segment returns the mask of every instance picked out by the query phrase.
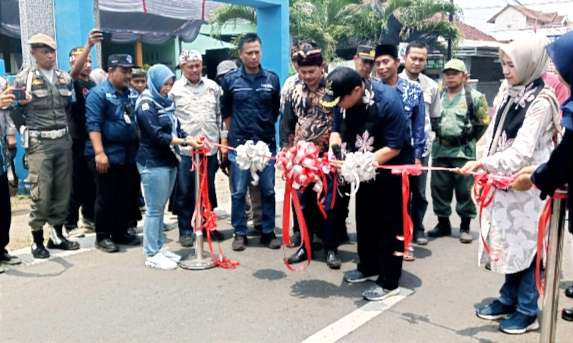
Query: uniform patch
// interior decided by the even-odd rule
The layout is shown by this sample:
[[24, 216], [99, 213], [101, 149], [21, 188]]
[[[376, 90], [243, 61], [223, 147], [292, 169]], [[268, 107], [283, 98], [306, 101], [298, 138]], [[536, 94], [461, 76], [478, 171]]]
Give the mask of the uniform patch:
[[148, 103], [143, 103], [141, 107], [143, 111], [147, 111], [151, 108], [150, 107]]

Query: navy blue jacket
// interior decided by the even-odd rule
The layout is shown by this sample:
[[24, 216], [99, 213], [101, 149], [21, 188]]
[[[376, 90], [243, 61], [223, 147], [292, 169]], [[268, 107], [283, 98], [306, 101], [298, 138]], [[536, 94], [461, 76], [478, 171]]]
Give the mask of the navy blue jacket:
[[275, 130], [275, 123], [279, 117], [280, 97], [280, 84], [278, 76], [272, 72], [261, 68], [257, 75], [248, 75], [243, 67], [225, 75], [222, 83], [223, 95], [221, 101], [221, 108], [223, 120], [231, 116], [232, 120], [229, 130], [229, 144], [234, 147], [243, 143], [247, 140], [257, 141], [261, 140], [270, 145], [271, 152], [276, 149]]
[[[138, 143], [134, 111], [134, 102], [129, 96], [130, 90], [121, 91], [117, 89], [107, 80], [106, 80], [91, 90], [86, 99], [86, 127], [88, 132], [100, 132], [102, 136], [102, 141], [105, 153], [107, 156], [111, 165], [121, 165], [135, 163], [135, 154], [137, 150], [137, 141]], [[94, 151], [91, 141], [88, 139], [86, 143], [85, 156], [94, 158]]]
[[385, 164], [390, 165], [409, 164], [414, 162], [414, 149], [411, 145], [408, 125], [403, 110], [403, 104], [399, 94], [395, 89], [380, 82], [373, 81], [370, 90], [366, 91], [368, 99], [347, 110], [345, 117], [337, 107], [333, 114], [333, 132], [341, 133], [342, 141], [346, 143], [347, 152], [364, 151], [375, 151], [384, 147], [395, 149], [400, 149], [400, 154]]
[[[178, 160], [174, 152], [171, 148], [171, 143], [173, 136], [173, 120], [176, 120], [174, 114], [174, 106], [166, 110], [162, 108], [152, 101], [148, 100], [142, 100], [136, 111], [137, 123], [140, 130], [140, 143], [136, 159], [139, 164], [148, 167], [169, 167], [178, 165]], [[185, 132], [181, 130], [178, 120], [177, 123], [177, 136], [181, 138], [187, 137]]]

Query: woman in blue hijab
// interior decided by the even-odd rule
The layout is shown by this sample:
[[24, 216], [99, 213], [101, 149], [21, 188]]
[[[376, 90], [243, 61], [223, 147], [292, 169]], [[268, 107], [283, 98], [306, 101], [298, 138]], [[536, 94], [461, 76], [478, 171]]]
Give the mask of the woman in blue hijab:
[[174, 83], [175, 76], [169, 68], [161, 64], [157, 64], [148, 69], [147, 80], [148, 88], [139, 97], [136, 104], [136, 114], [137, 122], [140, 132], [140, 144], [136, 159], [138, 168], [142, 181], [144, 197], [147, 208], [144, 219], [144, 253], [146, 257], [145, 263], [146, 267], [170, 270], [177, 268], [180, 256], [168, 250], [164, 245], [163, 224], [164, 210], [174, 186], [178, 162], [177, 146], [191, 145], [198, 148], [202, 145], [188, 136], [182, 131], [174, 114], [174, 104], [168, 95]]
[[[568, 205], [569, 215], [573, 214], [573, 94], [562, 106], [562, 125], [565, 129], [563, 139], [552, 153], [549, 160], [541, 165], [525, 168], [517, 174], [517, 178], [512, 187], [517, 190], [526, 190], [530, 188], [534, 185], [542, 191], [541, 195], [543, 199], [548, 195], [553, 195], [556, 189], [568, 184]], [[569, 32], [558, 39], [547, 47], [550, 56], [561, 78], [570, 88], [573, 84], [573, 32]], [[573, 308], [565, 308], [562, 313], [563, 319], [573, 321]], [[566, 295], [573, 299], [573, 286], [566, 288]], [[573, 234], [573, 221], [569, 219], [569, 231]]]

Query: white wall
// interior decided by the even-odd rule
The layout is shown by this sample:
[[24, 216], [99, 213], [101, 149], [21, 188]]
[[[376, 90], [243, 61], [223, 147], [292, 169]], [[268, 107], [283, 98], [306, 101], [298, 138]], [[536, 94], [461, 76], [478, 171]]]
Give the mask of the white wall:
[[516, 29], [523, 29], [527, 27], [526, 21], [526, 17], [521, 13], [513, 8], [509, 7], [496, 18], [495, 25], [495, 31], [501, 30]]

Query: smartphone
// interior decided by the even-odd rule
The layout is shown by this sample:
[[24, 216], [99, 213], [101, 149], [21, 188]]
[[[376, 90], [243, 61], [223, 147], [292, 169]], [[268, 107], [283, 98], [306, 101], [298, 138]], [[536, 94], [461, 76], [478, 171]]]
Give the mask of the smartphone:
[[93, 30], [95, 31], [93, 32], [97, 32], [101, 34], [102, 36], [102, 42], [111, 42], [112, 33], [111, 32], [107, 32], [101, 29], [97, 28]]
[[12, 92], [15, 97], [16, 102], [17, 101], [26, 99], [26, 89], [24, 88], [12, 88]]

